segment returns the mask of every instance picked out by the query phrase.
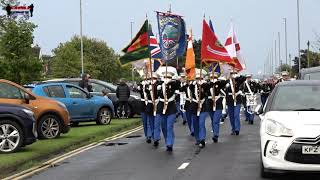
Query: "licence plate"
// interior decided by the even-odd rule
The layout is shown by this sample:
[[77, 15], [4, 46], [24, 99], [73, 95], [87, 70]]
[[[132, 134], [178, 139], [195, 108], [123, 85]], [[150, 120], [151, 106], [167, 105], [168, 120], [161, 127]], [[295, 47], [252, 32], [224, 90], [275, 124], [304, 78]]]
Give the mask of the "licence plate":
[[302, 146], [302, 154], [320, 154], [320, 146]]

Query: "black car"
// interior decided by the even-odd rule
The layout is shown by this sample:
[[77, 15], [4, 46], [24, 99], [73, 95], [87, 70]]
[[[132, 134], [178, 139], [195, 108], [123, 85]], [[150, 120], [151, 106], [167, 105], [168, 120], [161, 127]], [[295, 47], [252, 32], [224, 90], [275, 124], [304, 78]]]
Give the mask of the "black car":
[[37, 138], [36, 124], [33, 112], [29, 109], [25, 107], [14, 105], [4, 104], [0, 104], [0, 153], [11, 153], [17, 151], [21, 147], [31, 144], [35, 142]]
[[[93, 92], [90, 94], [102, 96], [102, 90], [106, 90], [108, 94], [109, 99], [112, 101], [115, 108], [115, 111], [118, 117], [120, 117], [119, 114], [120, 114], [118, 104], [118, 99], [116, 96], [116, 92], [117, 86], [110, 83], [95, 79], [90, 79], [90, 84], [91, 82]], [[141, 106], [139, 94], [132, 91], [129, 100], [129, 107], [128, 111], [129, 117], [132, 117], [137, 114], [140, 114], [141, 110]], [[65, 82], [77, 85], [79, 85], [79, 80], [80, 82], [81, 78], [66, 78], [64, 79], [55, 79], [42, 82], [42, 83], [59, 82]]]

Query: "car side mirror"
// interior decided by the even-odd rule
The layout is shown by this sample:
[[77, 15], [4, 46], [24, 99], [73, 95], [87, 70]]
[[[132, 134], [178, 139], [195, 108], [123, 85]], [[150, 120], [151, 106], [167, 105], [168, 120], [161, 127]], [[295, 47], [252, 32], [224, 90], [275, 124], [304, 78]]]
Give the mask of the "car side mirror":
[[30, 102], [30, 95], [28, 93], [24, 93], [24, 99], [26, 104], [29, 104]]
[[255, 112], [258, 116], [259, 115], [263, 114], [263, 106], [260, 104], [256, 107]]

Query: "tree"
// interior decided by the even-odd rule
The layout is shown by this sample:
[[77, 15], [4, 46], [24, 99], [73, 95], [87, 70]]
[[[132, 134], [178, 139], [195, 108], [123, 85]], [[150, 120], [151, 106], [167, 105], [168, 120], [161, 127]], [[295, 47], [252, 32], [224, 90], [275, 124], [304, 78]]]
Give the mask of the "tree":
[[[114, 82], [125, 75], [128, 76], [129, 73], [131, 73], [131, 67], [122, 67], [119, 60], [119, 55], [116, 54], [113, 49], [108, 47], [104, 41], [84, 36], [83, 38], [84, 50], [84, 67], [85, 73], [91, 74], [93, 78], [95, 78], [107, 81]], [[52, 77], [58, 78], [67, 77], [79, 77], [81, 73], [80, 48], [80, 36], [73, 36], [70, 41], [61, 44], [53, 50], [54, 56], [52, 63]]]
[[[311, 51], [309, 51], [309, 55], [310, 67], [313, 67], [320, 66], [320, 53]], [[306, 50], [301, 50], [301, 69], [304, 68], [308, 68], [308, 51]], [[292, 60], [294, 63], [294, 65], [292, 67], [292, 71], [294, 75], [297, 75], [299, 71], [299, 62], [298, 57], [296, 57]]]
[[32, 81], [40, 79], [42, 67], [41, 63], [38, 58], [33, 55], [31, 46], [33, 43], [33, 33], [36, 26], [32, 23], [26, 21], [22, 19], [15, 20], [9, 19], [2, 19], [0, 29], [0, 66], [2, 69], [1, 77], [21, 84]]

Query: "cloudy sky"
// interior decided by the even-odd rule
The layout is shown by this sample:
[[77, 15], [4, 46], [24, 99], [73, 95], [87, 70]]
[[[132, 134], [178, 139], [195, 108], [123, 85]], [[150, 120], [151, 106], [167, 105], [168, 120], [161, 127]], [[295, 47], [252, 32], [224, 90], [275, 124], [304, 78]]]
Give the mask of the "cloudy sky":
[[[83, 0], [83, 10], [84, 34], [88, 36], [98, 38], [103, 40], [118, 53], [130, 41], [130, 21], [134, 22], [134, 32], [136, 32], [144, 21], [147, 14], [153, 26], [153, 31], [157, 33], [156, 19], [156, 15], [154, 11], [167, 11], [171, 3], [173, 12], [184, 16], [188, 29], [192, 28], [196, 39], [201, 38], [202, 26], [202, 19], [204, 14], [212, 19], [214, 24], [215, 30], [221, 41], [224, 42], [229, 31], [230, 19], [233, 19], [246, 63], [248, 67], [247, 72], [254, 73], [262, 71], [268, 53], [274, 45], [278, 32], [281, 32], [281, 57], [285, 62], [284, 41], [284, 27], [283, 18], [287, 17], [288, 33], [288, 54], [297, 55], [297, 27], [296, 0], [184, 0]], [[79, 0], [25, 0], [21, 2], [28, 4], [33, 2], [35, 6], [35, 11], [32, 21], [36, 23], [38, 27], [35, 33], [35, 42], [41, 46], [44, 54], [52, 54], [51, 50], [56, 47], [61, 42], [67, 41], [74, 35], [79, 33]], [[320, 33], [320, 12], [318, 9], [320, 6], [320, 0], [300, 0], [301, 20], [301, 48], [306, 48], [306, 43], [309, 39], [312, 43], [316, 38], [316, 33]]]

